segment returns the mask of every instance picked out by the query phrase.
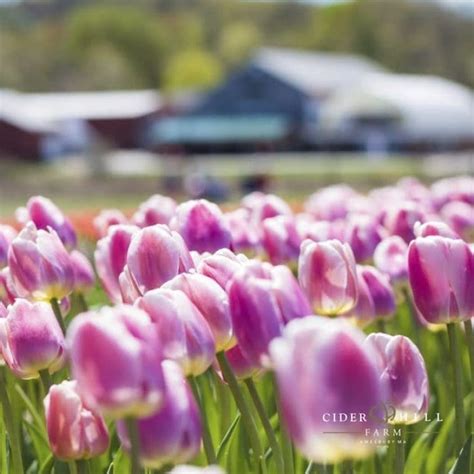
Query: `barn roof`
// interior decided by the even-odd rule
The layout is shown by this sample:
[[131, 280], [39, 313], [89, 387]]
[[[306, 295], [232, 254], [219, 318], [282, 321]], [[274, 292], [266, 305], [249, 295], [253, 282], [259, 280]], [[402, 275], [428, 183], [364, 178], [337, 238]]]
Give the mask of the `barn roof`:
[[361, 56], [339, 53], [314, 52], [282, 48], [262, 48], [257, 53], [252, 62], [256, 66], [288, 83], [309, 95], [316, 96], [326, 96], [341, 87], [354, 84], [370, 73], [386, 71], [383, 67], [376, 63]]

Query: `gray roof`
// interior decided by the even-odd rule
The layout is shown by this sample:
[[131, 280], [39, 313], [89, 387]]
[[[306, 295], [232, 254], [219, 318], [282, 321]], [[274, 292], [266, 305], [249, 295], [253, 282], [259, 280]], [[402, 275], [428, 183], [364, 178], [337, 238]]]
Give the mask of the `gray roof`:
[[257, 53], [252, 62], [253, 64], [307, 94], [313, 96], [326, 96], [332, 93], [337, 89], [356, 83], [369, 73], [384, 72], [384, 68], [376, 63], [360, 56], [340, 53], [313, 52], [309, 51], [280, 48], [262, 48]]

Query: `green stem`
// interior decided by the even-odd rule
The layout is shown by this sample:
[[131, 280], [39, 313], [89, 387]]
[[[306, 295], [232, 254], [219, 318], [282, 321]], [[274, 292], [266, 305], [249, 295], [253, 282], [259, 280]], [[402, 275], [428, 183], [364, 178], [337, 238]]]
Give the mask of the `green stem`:
[[200, 409], [202, 424], [202, 430], [203, 444], [206, 457], [208, 464], [216, 464], [216, 457], [211, 435], [209, 428], [204, 404], [203, 404], [200, 396], [199, 389], [196, 379], [191, 374], [188, 378], [194, 397]]
[[273, 452], [274, 457], [277, 470], [277, 473], [281, 474], [285, 474], [283, 457], [282, 452], [266, 412], [252, 378], [245, 379], [245, 383], [249, 392], [268, 439]]
[[350, 460], [346, 460], [348, 461], [344, 461], [342, 467], [342, 473], [345, 474], [354, 474], [354, 466], [352, 461]]
[[455, 421], [456, 443], [456, 453], [459, 453], [463, 445], [465, 434], [465, 420], [463, 404], [463, 388], [461, 358], [459, 348], [459, 342], [457, 338], [456, 323], [448, 323], [447, 327], [449, 342], [450, 353], [454, 382], [455, 404]]
[[52, 384], [52, 380], [50, 375], [47, 369], [43, 370], [40, 370], [39, 373], [41, 381], [45, 394], [46, 395], [47, 395]]
[[[469, 320], [464, 321], [464, 326], [465, 330], [466, 340], [468, 346], [470, 365], [471, 391], [474, 394], [474, 336], [472, 324], [472, 319], [467, 319]], [[472, 417], [471, 422], [471, 430], [474, 434], [474, 410], [471, 410]]]
[[377, 327], [378, 331], [383, 333], [387, 333], [386, 322], [384, 319], [378, 319], [377, 322]]
[[139, 455], [139, 436], [137, 420], [133, 418], [126, 418], [125, 422], [127, 429], [130, 442], [131, 471], [131, 474], [139, 474], [141, 470], [140, 466]]
[[397, 425], [396, 429], [400, 430], [400, 438], [396, 440], [395, 444], [394, 457], [395, 455], [394, 464], [394, 474], [403, 474], [404, 472], [405, 460], [404, 429], [403, 425]]
[[79, 310], [80, 313], [89, 311], [88, 310], [88, 305], [84, 295], [82, 292], [78, 293], [77, 294], [77, 298], [78, 302]]
[[13, 414], [10, 402], [6, 388], [6, 380], [4, 375], [3, 368], [0, 367], [0, 399], [3, 409], [3, 415], [7, 432], [8, 432], [12, 456], [13, 473], [22, 473], [24, 472], [19, 434], [14, 423]]
[[260, 460], [262, 456], [262, 450], [256, 426], [250, 410], [240, 388], [237, 380], [223, 351], [216, 354], [216, 356], [224, 378], [228, 384], [237, 406], [242, 416], [242, 421], [249, 437], [256, 460], [256, 464], [260, 466]]
[[78, 474], [76, 463], [73, 461], [69, 461], [68, 464], [68, 466], [70, 474]]
[[285, 474], [294, 474], [294, 464], [293, 449], [292, 444], [284, 424], [283, 420], [283, 416], [281, 404], [278, 395], [278, 389], [275, 377], [272, 378], [276, 400], [277, 409], [280, 420], [280, 428], [281, 438], [283, 449], [283, 454], [285, 469]]
[[57, 298], [52, 298], [50, 301], [53, 311], [64, 335], [66, 334], [66, 330], [64, 321], [59, 304]]
[[76, 461], [77, 473], [80, 474], [88, 474], [90, 473], [88, 461], [84, 459], [82, 459]]

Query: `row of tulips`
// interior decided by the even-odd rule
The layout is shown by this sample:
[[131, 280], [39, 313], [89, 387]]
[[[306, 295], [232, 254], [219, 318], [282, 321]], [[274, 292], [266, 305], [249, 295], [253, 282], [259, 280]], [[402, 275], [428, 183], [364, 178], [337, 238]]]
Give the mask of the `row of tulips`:
[[[217, 473], [413, 473], [471, 472], [471, 438], [467, 434], [473, 430], [474, 344], [471, 321], [474, 316], [474, 255], [469, 243], [474, 231], [474, 181], [466, 176], [436, 182], [429, 188], [411, 178], [363, 196], [345, 184], [316, 191], [305, 203], [304, 212], [296, 213], [279, 197], [257, 193], [246, 196], [238, 209], [225, 213], [207, 200], [189, 201], [178, 205], [169, 197], [154, 195], [129, 218], [117, 210], [103, 210], [94, 222], [100, 237], [94, 252], [94, 265], [77, 248], [78, 240], [71, 222], [48, 198], [34, 197], [16, 213], [18, 229], [0, 225], [0, 350], [5, 366], [1, 368], [0, 392], [3, 433], [0, 437], [1, 473], [109, 473], [172, 472], [176, 474]], [[446, 442], [454, 425], [455, 438]], [[95, 274], [105, 295], [97, 287]]]

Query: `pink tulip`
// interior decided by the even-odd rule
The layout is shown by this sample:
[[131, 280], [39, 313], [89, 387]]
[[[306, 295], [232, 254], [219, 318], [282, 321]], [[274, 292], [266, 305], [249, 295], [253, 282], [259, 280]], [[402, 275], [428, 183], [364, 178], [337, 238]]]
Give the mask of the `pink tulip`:
[[142, 229], [133, 236], [127, 255], [127, 266], [129, 274], [132, 278], [139, 293], [143, 295], [147, 291], [157, 288], [180, 273], [189, 270], [193, 265], [192, 259], [186, 246], [179, 234], [175, 232], [170, 231], [168, 227], [163, 225], [156, 225]]
[[262, 245], [271, 262], [275, 264], [291, 262], [296, 262], [299, 256], [300, 246], [302, 240], [297, 230], [294, 218], [290, 216], [278, 216], [264, 220], [261, 225], [262, 237]]
[[408, 255], [409, 278], [415, 304], [425, 320], [430, 323], [447, 323], [465, 320], [474, 317], [474, 258], [468, 245], [460, 239], [457, 240], [436, 236], [418, 238], [410, 244]]
[[157, 194], [152, 196], [140, 205], [138, 209], [132, 217], [132, 222], [138, 226], [143, 228], [157, 224], [169, 224], [177, 206], [176, 202], [172, 198]]
[[[201, 442], [201, 423], [197, 404], [179, 366], [174, 361], [164, 360], [162, 366], [165, 382], [165, 391], [162, 407], [155, 414], [138, 420], [138, 435], [140, 450], [139, 456], [143, 466], [158, 469], [162, 466], [170, 463], [175, 464], [189, 461], [199, 453]], [[124, 421], [118, 421], [117, 428], [119, 437], [125, 449], [130, 450], [130, 443], [127, 430]]]
[[182, 291], [160, 288], [148, 292], [136, 301], [136, 306], [147, 312], [152, 320], [155, 331], [162, 345], [164, 357], [178, 362], [183, 369], [186, 375], [198, 375], [204, 372], [211, 364], [214, 358], [216, 346], [210, 326], [199, 310]]
[[240, 208], [236, 210], [225, 214], [225, 219], [228, 225], [231, 235], [231, 248], [237, 252], [244, 252], [250, 254], [254, 254], [258, 251], [260, 240], [257, 229], [253, 222], [250, 221], [250, 211], [244, 208]]
[[374, 252], [374, 262], [376, 267], [381, 271], [389, 275], [393, 282], [403, 281], [407, 279], [408, 275], [408, 261], [407, 257], [408, 253], [408, 246], [402, 238], [398, 236], [391, 236], [384, 239], [376, 248]]
[[446, 224], [442, 222], [438, 221], [430, 221], [423, 223], [417, 222], [414, 227], [414, 232], [416, 237], [440, 236], [453, 239], [457, 239], [461, 237]]
[[0, 225], [0, 269], [6, 266], [8, 262], [7, 261], [8, 251], [11, 243], [15, 237], [16, 237], [17, 233], [13, 227], [5, 225]]
[[68, 343], [70, 350], [72, 373], [78, 384], [78, 390], [84, 402], [87, 406], [104, 414], [117, 418], [129, 416], [147, 416], [159, 409], [163, 399], [164, 382], [161, 367], [162, 355], [161, 346], [147, 314], [137, 308], [125, 305], [113, 307], [104, 307], [98, 312], [91, 311], [77, 316], [72, 322], [68, 332]]
[[74, 285], [74, 270], [70, 257], [63, 244], [54, 230], [47, 231], [43, 230], [37, 230], [34, 224], [30, 223], [21, 231], [11, 244], [8, 257], [9, 269], [15, 289], [20, 296], [27, 297], [37, 300], [49, 300], [53, 298], [61, 299], [67, 296], [72, 292]]
[[415, 238], [414, 227], [416, 222], [424, 222], [425, 218], [425, 213], [421, 210], [419, 205], [412, 201], [407, 201], [395, 204], [388, 208], [384, 220], [384, 225], [390, 235], [398, 235], [407, 243], [408, 243]]
[[366, 343], [379, 353], [381, 372], [381, 382], [387, 386], [388, 399], [385, 401], [395, 409], [395, 417], [388, 422], [395, 424], [413, 424], [423, 419], [427, 413], [429, 400], [429, 390], [428, 377], [423, 357], [414, 343], [408, 338], [404, 336], [391, 336], [384, 333], [372, 333], [367, 338]]
[[107, 427], [103, 418], [97, 413], [88, 408], [83, 402], [78, 392], [76, 381], [64, 381], [60, 384], [51, 386], [44, 402], [47, 429], [50, 447], [55, 457], [64, 460], [85, 459], [101, 455], [107, 451], [109, 443], [109, 437]]
[[384, 230], [373, 217], [358, 215], [352, 217], [344, 230], [343, 240], [349, 244], [353, 252], [357, 262], [363, 262], [372, 258], [375, 249], [382, 239], [384, 235]]
[[257, 226], [266, 219], [282, 215], [292, 216], [292, 211], [289, 205], [284, 200], [277, 196], [272, 194], [252, 193], [244, 198], [242, 201], [244, 207], [250, 210], [251, 214], [251, 222]]
[[13, 284], [8, 266], [0, 270], [0, 301], [6, 306], [13, 304], [16, 298], [19, 297], [13, 285]]
[[71, 252], [70, 257], [74, 272], [74, 290], [80, 293], [85, 293], [89, 291], [94, 288], [95, 282], [95, 276], [93, 268], [87, 257], [79, 251], [75, 250]]
[[121, 290], [119, 283], [119, 277], [123, 270], [127, 260], [127, 253], [133, 235], [139, 230], [138, 227], [125, 225], [118, 225], [110, 228], [105, 237], [98, 241], [94, 256], [98, 275], [101, 282], [110, 300], [114, 303], [119, 303], [122, 301]]
[[467, 240], [470, 238], [474, 237], [474, 206], [463, 202], [452, 202], [444, 205], [440, 212], [444, 219], [452, 229]]
[[374, 411], [383, 403], [385, 394], [384, 387], [380, 381], [380, 372], [375, 362], [377, 355], [374, 350], [364, 344], [365, 337], [364, 333], [343, 320], [309, 316], [292, 322], [284, 329], [282, 337], [274, 340], [270, 345], [271, 364], [275, 372], [283, 414], [283, 420], [296, 446], [307, 459], [322, 463], [334, 463], [347, 459], [356, 459], [366, 457], [375, 450], [377, 444], [367, 442], [373, 435], [372, 430], [383, 428], [384, 421], [376, 419]]
[[241, 254], [236, 255], [231, 251], [227, 249], [222, 249], [211, 255], [205, 256], [197, 265], [197, 271], [202, 274], [211, 278], [219, 284], [225, 290], [227, 285], [234, 275], [248, 259], [248, 258]]
[[174, 290], [181, 290], [199, 310], [206, 320], [213, 334], [215, 340], [217, 352], [230, 348], [234, 343], [232, 325], [229, 303], [229, 299], [226, 292], [211, 278], [195, 273], [183, 273], [166, 283], [162, 288], [168, 288]]
[[333, 221], [338, 219], [345, 218], [348, 213], [350, 202], [357, 194], [352, 188], [343, 184], [338, 185], [334, 185], [321, 189], [309, 197], [305, 204], [305, 210], [321, 221], [322, 220]]
[[192, 200], [181, 204], [177, 207], [175, 216], [172, 220], [170, 226], [182, 236], [189, 249], [204, 252], [206, 251], [213, 252], [223, 248], [229, 248], [231, 243], [231, 233], [223, 214], [217, 205], [201, 198], [200, 200]]
[[358, 298], [355, 260], [351, 249], [348, 244], [343, 244], [336, 240], [332, 240], [318, 243], [307, 240], [302, 243], [298, 272], [300, 285], [308, 298], [315, 313], [325, 315], [334, 315], [346, 312], [355, 306]]
[[94, 218], [93, 224], [96, 231], [100, 238], [104, 237], [108, 234], [109, 228], [115, 225], [124, 225], [128, 223], [126, 216], [120, 211], [116, 209], [105, 209], [100, 212], [100, 214]]
[[6, 363], [15, 375], [23, 379], [38, 378], [40, 370], [47, 370], [52, 374], [64, 366], [66, 358], [64, 337], [61, 329], [49, 304], [44, 302], [32, 303], [23, 299], [17, 299], [14, 304], [8, 307], [6, 317], [0, 318], [0, 348]]
[[261, 369], [261, 365], [252, 363], [242, 352], [238, 344], [226, 351], [225, 355], [237, 379], [242, 380], [252, 377], [258, 373]]
[[463, 202], [474, 206], [474, 178], [471, 176], [457, 176], [455, 177], [446, 178], [436, 182], [431, 186], [431, 190], [434, 202], [438, 209], [442, 207], [449, 202]]
[[70, 221], [52, 201], [42, 196], [37, 196], [29, 198], [26, 208], [17, 210], [17, 217], [24, 226], [30, 221], [34, 223], [37, 229], [47, 230], [50, 228], [55, 231], [65, 246], [70, 249], [75, 247], [77, 242], [77, 237]]

